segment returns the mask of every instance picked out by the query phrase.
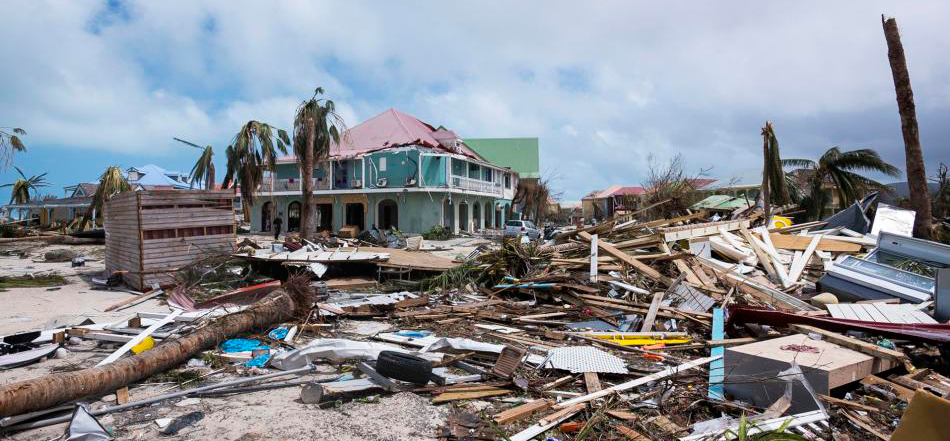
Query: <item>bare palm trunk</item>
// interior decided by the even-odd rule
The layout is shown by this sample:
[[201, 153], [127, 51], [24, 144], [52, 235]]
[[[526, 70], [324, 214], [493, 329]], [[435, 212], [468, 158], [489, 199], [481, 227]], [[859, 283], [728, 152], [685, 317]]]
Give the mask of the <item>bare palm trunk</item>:
[[770, 164], [769, 146], [767, 129], [768, 125], [768, 121], [762, 131], [763, 139], [763, 156], [764, 160], [763, 165], [763, 174], [761, 186], [761, 190], [764, 210], [764, 217], [767, 223], [770, 221], [771, 215], [770, 190], [769, 176]]
[[209, 165], [209, 170], [208, 181], [206, 184], [206, 189], [209, 190], [214, 190], [215, 180], [215, 168], [213, 163]]
[[304, 156], [301, 160], [302, 171], [301, 172], [303, 182], [302, 187], [303, 198], [301, 218], [301, 227], [302, 237], [306, 239], [311, 239], [315, 232], [315, 216], [313, 212], [313, 182], [314, 154], [313, 150], [315, 131], [312, 120], [308, 122], [311, 126], [307, 134], [307, 148], [304, 149]]
[[914, 236], [929, 239], [931, 234], [932, 213], [925, 168], [920, 141], [914, 101], [905, 56], [895, 18], [885, 20], [882, 14], [882, 22], [888, 49], [888, 57], [892, 73], [901, 122], [901, 126], [905, 149], [907, 181], [910, 192], [911, 205], [916, 212], [914, 228]]
[[256, 328], [264, 328], [273, 323], [289, 319], [298, 303], [290, 294], [283, 290], [278, 290], [263, 300], [240, 312], [222, 317], [198, 331], [178, 339], [170, 339], [143, 353], [122, 359], [107, 365], [70, 372], [57, 373], [33, 379], [10, 383], [0, 386], [0, 417], [11, 416], [44, 409], [86, 397], [97, 397], [157, 373], [179, 365], [201, 351], [214, 346], [231, 336]]

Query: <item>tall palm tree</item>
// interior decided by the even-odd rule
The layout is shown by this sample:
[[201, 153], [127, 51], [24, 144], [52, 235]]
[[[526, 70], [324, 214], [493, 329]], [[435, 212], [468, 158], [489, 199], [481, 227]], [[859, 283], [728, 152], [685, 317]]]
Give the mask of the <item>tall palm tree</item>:
[[317, 98], [325, 91], [318, 86], [312, 98], [301, 103], [297, 110], [294, 123], [294, 139], [293, 148], [301, 171], [303, 200], [302, 209], [302, 237], [310, 239], [316, 230], [316, 219], [313, 201], [313, 181], [312, 177], [314, 166], [328, 158], [331, 142], [339, 143], [340, 134], [345, 131], [343, 120], [335, 111], [335, 105], [332, 100]]
[[205, 182], [205, 190], [213, 190], [215, 181], [215, 169], [213, 161], [213, 147], [209, 145], [204, 147], [173, 136], [173, 139], [190, 146], [202, 150], [202, 153], [193, 167], [190, 174], [190, 185], [192, 189], [196, 182]]
[[99, 179], [98, 186], [92, 200], [89, 208], [84, 215], [79, 225], [79, 231], [83, 231], [93, 212], [102, 213], [104, 204], [108, 200], [115, 195], [121, 193], [131, 191], [131, 187], [121, 169], [117, 166], [109, 166], [102, 174]]
[[16, 152], [26, 151], [26, 147], [19, 137], [27, 134], [27, 132], [21, 128], [11, 127], [0, 127], [0, 159], [4, 167], [11, 165], [13, 154]]
[[249, 220], [250, 215], [249, 207], [253, 205], [254, 193], [263, 180], [263, 173], [265, 169], [273, 172], [278, 151], [286, 154], [290, 140], [286, 130], [275, 130], [269, 125], [262, 122], [251, 120], [241, 127], [226, 150], [227, 164], [227, 169], [222, 188], [230, 188], [231, 184], [239, 185], [244, 209], [245, 220]]
[[771, 206], [773, 203], [780, 206], [790, 203], [790, 197], [785, 175], [782, 167], [778, 141], [775, 135], [771, 121], [767, 121], [761, 132], [763, 139], [763, 143], [764, 165], [763, 170], [762, 193], [766, 217], [768, 219], [771, 214]]
[[855, 173], [861, 171], [879, 172], [892, 177], [900, 176], [900, 170], [882, 160], [876, 151], [869, 149], [842, 151], [836, 146], [829, 149], [816, 161], [805, 159], [787, 159], [780, 161], [784, 167], [795, 167], [806, 170], [806, 181], [800, 206], [805, 209], [810, 218], [817, 219], [825, 217], [825, 208], [832, 199], [832, 192], [823, 185], [827, 182], [831, 184], [839, 199], [840, 203], [847, 204], [862, 197], [867, 190], [881, 188], [883, 184]]
[[916, 212], [913, 232], [915, 236], [927, 239], [931, 238], [932, 213], [924, 161], [920, 141], [914, 100], [904, 52], [895, 18], [885, 19], [882, 14], [882, 23], [888, 50], [888, 57], [893, 79], [901, 122], [902, 136], [904, 141], [907, 181], [910, 192], [911, 205]]
[[[16, 204], [20, 205], [29, 203], [33, 198], [30, 194], [37, 195], [39, 188], [49, 186], [45, 179], [46, 173], [36, 176], [26, 177], [22, 170], [17, 167], [15, 167], [20, 176], [15, 182], [1, 185], [0, 188], [7, 187], [11, 187], [11, 196], [9, 204]], [[22, 210], [19, 211], [22, 215]]]

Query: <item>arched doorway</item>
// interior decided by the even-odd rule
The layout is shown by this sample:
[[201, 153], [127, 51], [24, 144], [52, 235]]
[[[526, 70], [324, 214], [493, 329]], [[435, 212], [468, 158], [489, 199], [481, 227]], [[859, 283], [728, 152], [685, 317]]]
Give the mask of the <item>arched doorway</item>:
[[473, 230], [477, 231], [482, 228], [483, 228], [481, 224], [482, 220], [481, 213], [480, 204], [476, 202], [472, 206]]
[[491, 210], [491, 204], [485, 201], [484, 205], [484, 209], [485, 227], [488, 228], [493, 228], [493, 214]]
[[495, 224], [497, 228], [502, 228], [504, 224], [502, 217], [503, 216], [500, 207], [496, 207], [494, 211]]
[[454, 208], [449, 199], [445, 199], [443, 203], [443, 227], [448, 229], [452, 229], [454, 224]]
[[398, 206], [396, 202], [390, 199], [386, 199], [378, 202], [377, 213], [377, 220], [379, 228], [388, 230], [389, 229], [398, 229]]
[[264, 203], [261, 209], [261, 232], [267, 232], [271, 231], [272, 227], [272, 220], [273, 204], [269, 201]]
[[459, 231], [468, 231], [468, 204], [464, 202], [460, 202], [458, 206], [459, 213], [458, 218], [459, 216]]
[[301, 208], [302, 204], [298, 201], [292, 201], [288, 206], [287, 231], [300, 231], [301, 221]]

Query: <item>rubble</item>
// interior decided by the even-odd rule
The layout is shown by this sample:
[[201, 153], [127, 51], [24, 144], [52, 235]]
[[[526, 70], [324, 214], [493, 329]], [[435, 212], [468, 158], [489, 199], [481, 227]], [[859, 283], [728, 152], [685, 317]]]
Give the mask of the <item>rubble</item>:
[[[126, 426], [103, 424], [116, 439], [179, 433], [202, 438], [231, 407], [225, 398], [281, 396], [294, 415], [371, 408], [384, 400], [412, 398], [413, 406], [435, 409], [409, 438], [573, 439], [595, 435], [601, 439], [716, 439], [732, 433], [791, 432], [809, 439], [831, 439], [833, 433], [864, 439], [894, 435], [905, 409], [934, 407], [950, 392], [945, 358], [950, 326], [933, 315], [940, 283], [936, 274], [914, 274], [930, 281], [914, 302], [897, 295], [869, 300], [849, 297], [847, 288], [826, 289], [825, 279], [849, 259], [869, 259], [897, 241], [885, 232], [876, 237], [819, 222], [772, 228], [753, 207], [744, 206], [729, 218], [698, 211], [667, 219], [615, 218], [590, 227], [562, 231], [544, 244], [499, 238], [450, 264], [424, 251], [361, 246], [355, 239], [289, 240], [268, 246], [246, 237], [235, 243], [235, 252], [206, 257], [178, 271], [169, 283], [102, 308], [127, 318], [99, 323], [84, 322], [4, 337], [0, 361], [11, 373], [23, 366], [75, 362], [73, 370], [3, 382], [0, 393], [0, 431], [25, 433], [69, 421], [73, 409], [86, 409], [85, 420], [110, 417]], [[375, 275], [371, 285], [339, 285], [339, 281]], [[164, 313], [138, 309], [162, 299]], [[282, 424], [304, 426], [294, 433], [310, 433], [306, 418]], [[914, 242], [914, 250], [942, 250], [938, 245]], [[906, 418], [931, 420], [927, 410], [916, 410]], [[412, 269], [405, 274], [378, 270], [382, 266]], [[344, 433], [353, 440], [365, 435], [364, 429]], [[90, 399], [99, 404], [78, 408], [75, 403]], [[940, 263], [940, 252], [925, 260]]]

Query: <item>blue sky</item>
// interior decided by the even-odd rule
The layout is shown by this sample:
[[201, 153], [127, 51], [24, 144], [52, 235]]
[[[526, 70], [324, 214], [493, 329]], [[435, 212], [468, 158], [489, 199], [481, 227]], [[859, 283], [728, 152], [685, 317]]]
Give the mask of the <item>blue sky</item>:
[[[6, 68], [0, 71], [0, 125], [26, 128], [28, 151], [14, 160], [28, 175], [48, 172], [50, 194], [63, 195], [62, 186], [95, 179], [107, 165], [138, 166], [150, 163], [187, 173], [200, 152], [172, 140], [174, 136], [217, 148], [218, 170], [224, 170], [223, 150], [242, 123], [255, 118], [289, 130], [296, 105], [322, 85], [351, 126], [392, 106], [467, 137], [535, 136], [541, 138], [542, 170], [565, 200], [577, 200], [587, 192], [614, 184], [639, 185], [644, 181], [650, 154], [662, 159], [682, 153], [690, 171], [711, 167], [710, 176], [724, 181], [759, 182], [761, 143], [759, 131], [765, 120], [773, 121], [785, 157], [815, 158], [834, 144], [846, 149], [872, 148], [903, 170], [904, 161], [900, 127], [879, 15], [896, 16], [902, 32], [916, 98], [924, 153], [931, 176], [941, 161], [950, 162], [950, 82], [950, 30], [944, 23], [950, 8], [946, 2], [780, 2], [725, 1], [716, 3], [613, 1], [584, 5], [569, 1], [481, 2], [285, 1], [267, 4], [237, 1], [60, 1], [4, 1], [0, 53]], [[0, 172], [0, 182], [13, 182], [17, 173], [11, 168]]]

